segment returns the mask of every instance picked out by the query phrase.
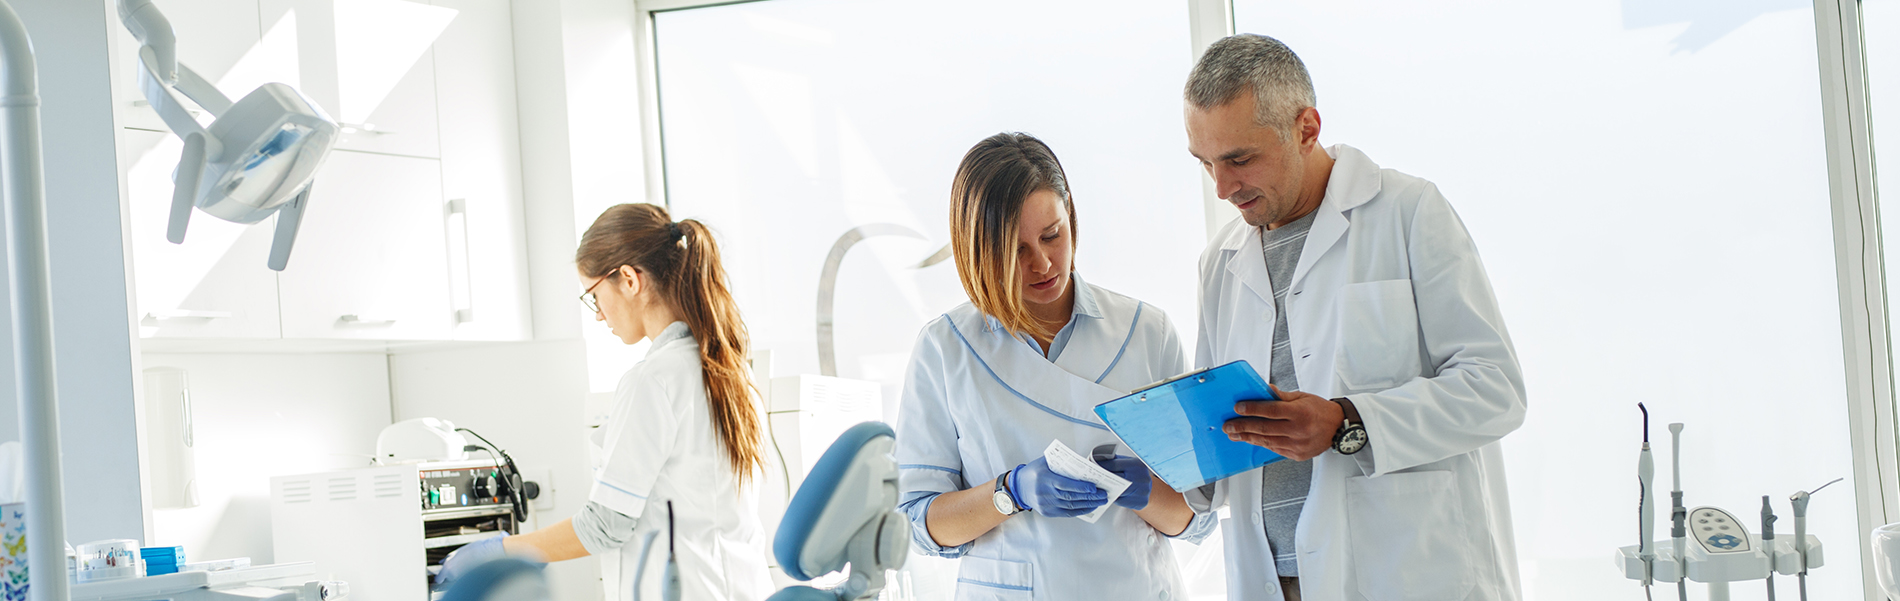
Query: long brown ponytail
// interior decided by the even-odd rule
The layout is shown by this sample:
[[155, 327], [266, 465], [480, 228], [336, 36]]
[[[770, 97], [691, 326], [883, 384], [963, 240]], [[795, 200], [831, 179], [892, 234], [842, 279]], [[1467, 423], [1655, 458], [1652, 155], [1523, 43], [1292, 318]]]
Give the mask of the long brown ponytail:
[[748, 369], [748, 333], [727, 284], [718, 249], [710, 230], [702, 223], [689, 219], [674, 223], [664, 208], [649, 204], [619, 204], [604, 211], [583, 235], [575, 255], [579, 271], [592, 277], [608, 277], [624, 265], [641, 270], [656, 282], [655, 294], [679, 313], [697, 340], [710, 415], [734, 471], [743, 483], [763, 464], [762, 416], [754, 400], [756, 391]]

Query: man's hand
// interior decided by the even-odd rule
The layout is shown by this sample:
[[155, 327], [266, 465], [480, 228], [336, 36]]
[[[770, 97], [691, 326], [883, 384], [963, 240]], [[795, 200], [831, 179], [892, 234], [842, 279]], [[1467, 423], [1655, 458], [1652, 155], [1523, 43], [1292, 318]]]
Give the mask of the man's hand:
[[1241, 416], [1227, 421], [1223, 428], [1232, 440], [1264, 447], [1290, 459], [1304, 461], [1318, 456], [1331, 448], [1334, 437], [1346, 417], [1339, 403], [1311, 394], [1302, 392], [1284, 392], [1273, 386], [1274, 393], [1284, 400], [1276, 401], [1244, 401], [1236, 404], [1235, 409]]

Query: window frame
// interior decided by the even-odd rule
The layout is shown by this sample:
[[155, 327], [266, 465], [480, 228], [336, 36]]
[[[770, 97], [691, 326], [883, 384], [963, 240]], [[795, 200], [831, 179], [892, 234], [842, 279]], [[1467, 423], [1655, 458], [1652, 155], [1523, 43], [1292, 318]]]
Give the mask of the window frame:
[[[1871, 569], [1870, 530], [1900, 519], [1900, 427], [1896, 427], [1894, 366], [1889, 351], [1891, 333], [1873, 156], [1868, 80], [1864, 56], [1864, 35], [1861, 0], [1813, 0], [1821, 90], [1843, 351], [1856, 503], [1861, 540], [1857, 541], [1862, 565]], [[634, 34], [639, 83], [638, 103], [647, 198], [669, 207], [659, 88], [656, 17], [659, 13], [773, 0], [634, 0]], [[1233, 0], [1180, 0], [1188, 3], [1190, 36], [1196, 56], [1216, 40], [1234, 33]], [[1236, 212], [1218, 197], [1213, 181], [1202, 175], [1207, 233], [1211, 235]], [[1873, 569], [1862, 570], [1867, 598], [1881, 598]]]

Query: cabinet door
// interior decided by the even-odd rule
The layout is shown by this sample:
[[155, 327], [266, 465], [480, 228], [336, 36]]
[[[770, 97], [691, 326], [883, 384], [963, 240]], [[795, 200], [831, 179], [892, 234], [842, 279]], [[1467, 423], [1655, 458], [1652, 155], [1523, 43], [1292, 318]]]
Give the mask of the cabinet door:
[[273, 23], [290, 19], [296, 23], [296, 55], [300, 70], [300, 89], [345, 128], [335, 147], [342, 149], [432, 158], [440, 157], [432, 45], [455, 17], [453, 10], [402, 0], [261, 0], [259, 11], [264, 22]]
[[448, 101], [439, 106], [445, 196], [461, 200], [466, 214], [452, 218], [449, 254], [455, 305], [463, 319], [454, 330], [456, 340], [525, 340], [531, 338], [520, 164], [520, 144], [516, 105], [510, 5], [506, 0], [435, 0], [435, 5], [456, 11], [455, 19], [435, 44], [437, 96]]
[[179, 159], [181, 144], [176, 136], [166, 133], [129, 129], [121, 131], [121, 165], [126, 165], [135, 291], [142, 337], [227, 338], [275, 338], [279, 336], [276, 273], [266, 266], [275, 220], [248, 226], [227, 222], [195, 210], [183, 244], [173, 244], [165, 239], [172, 188], [171, 175]]
[[449, 340], [453, 315], [449, 297], [441, 175], [438, 160], [334, 150], [318, 174], [299, 238], [286, 270], [279, 276], [284, 338], [311, 339]]

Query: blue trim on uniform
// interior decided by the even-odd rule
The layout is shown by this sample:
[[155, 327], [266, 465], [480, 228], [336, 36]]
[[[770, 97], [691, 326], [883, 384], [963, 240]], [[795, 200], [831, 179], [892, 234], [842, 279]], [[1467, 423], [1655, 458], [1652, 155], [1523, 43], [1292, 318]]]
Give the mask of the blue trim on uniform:
[[953, 320], [946, 315], [945, 319], [953, 332], [966, 347], [982, 367], [1000, 384], [1004, 386], [1006, 390], [1033, 406], [1052, 415], [1071, 422], [1107, 431], [1109, 429], [1104, 425], [1076, 418], [1044, 405], [1019, 392], [1002, 380], [974, 348], [957, 327]]
[[1131, 322], [1131, 326], [1128, 334], [1115, 357], [1110, 364], [1099, 377], [1093, 381], [1098, 384], [1101, 383], [1120, 361], [1138, 328], [1140, 316], [1145, 308], [1145, 303], [1138, 301], [1137, 310]]
[[949, 468], [931, 465], [921, 464], [900, 464], [898, 469], [918, 469], [933, 470], [945, 472], [961, 477], [961, 471]]
[[647, 496], [638, 494], [620, 487], [614, 485], [603, 480], [596, 480], [597, 483], [619, 492], [635, 497], [640, 500], [648, 500]]
[[956, 580], [961, 584], [969, 584], [986, 587], [1006, 590], [1019, 591], [1034, 591], [1029, 587], [1017, 586], [986, 582], [961, 577]]

